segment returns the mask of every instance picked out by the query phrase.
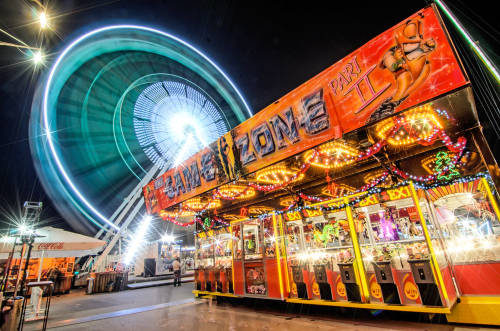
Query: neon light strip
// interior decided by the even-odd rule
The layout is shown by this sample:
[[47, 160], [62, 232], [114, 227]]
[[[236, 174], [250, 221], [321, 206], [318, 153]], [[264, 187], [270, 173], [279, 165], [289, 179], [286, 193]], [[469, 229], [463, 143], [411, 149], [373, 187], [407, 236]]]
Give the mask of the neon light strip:
[[172, 35], [166, 33], [162, 31], [142, 26], [130, 25], [116, 25], [101, 28], [88, 32], [72, 42], [59, 56], [50, 71], [47, 81], [44, 93], [43, 108], [44, 127], [49, 147], [55, 162], [63, 177], [66, 182], [81, 201], [97, 216], [103, 221], [115, 229], [120, 229], [98, 211], [83, 195], [77, 188], [66, 171], [56, 151], [49, 122], [48, 113], [48, 101], [50, 88], [57, 69], [65, 56], [78, 44], [89, 37], [104, 31], [119, 29], [135, 29], [147, 31], [159, 34], [172, 39], [191, 49], [212, 65], [226, 79], [236, 92], [245, 106], [249, 116], [252, 116], [249, 106], [236, 86], [222, 70], [211, 60], [200, 51], [188, 43]]
[[500, 75], [497, 69], [488, 58], [487, 56], [481, 49], [474, 41], [462, 25], [458, 20], [451, 12], [443, 2], [439, 0], [434, 0], [439, 7], [446, 15], [451, 21], [466, 40], [480, 59], [486, 66], [487, 68], [494, 77], [499, 84], [500, 82]]

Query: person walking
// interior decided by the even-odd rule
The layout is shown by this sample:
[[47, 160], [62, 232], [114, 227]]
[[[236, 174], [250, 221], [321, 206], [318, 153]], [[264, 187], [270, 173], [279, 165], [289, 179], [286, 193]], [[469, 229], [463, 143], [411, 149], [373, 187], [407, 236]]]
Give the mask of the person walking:
[[180, 259], [178, 256], [172, 263], [174, 275], [174, 287], [177, 286], [181, 287], [181, 266]]

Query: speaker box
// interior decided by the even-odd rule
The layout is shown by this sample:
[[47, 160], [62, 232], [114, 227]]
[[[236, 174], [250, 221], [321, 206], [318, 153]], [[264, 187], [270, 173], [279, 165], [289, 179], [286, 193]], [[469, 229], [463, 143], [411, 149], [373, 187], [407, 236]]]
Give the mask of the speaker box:
[[422, 300], [423, 305], [434, 306], [443, 306], [438, 288], [436, 284], [424, 283], [418, 283], [417, 285], [419, 289]]
[[303, 283], [299, 282], [301, 283], [296, 283], [297, 289], [297, 294], [298, 298], [307, 299], [308, 299], [307, 293], [307, 289], [305, 283]]
[[332, 294], [330, 284], [326, 283], [318, 283], [320, 291], [320, 296], [322, 300], [332, 300]]
[[148, 259], [144, 259], [144, 276], [147, 277], [151, 277], [155, 276], [156, 270], [156, 260], [153, 258], [146, 258]]
[[397, 287], [395, 284], [387, 283], [381, 283], [383, 284], [379, 284], [382, 290], [382, 294], [384, 301], [384, 303], [391, 304], [401, 304]]
[[361, 297], [358, 285], [354, 283], [348, 283], [344, 284], [346, 288], [346, 292], [348, 300], [354, 302], [361, 302]]

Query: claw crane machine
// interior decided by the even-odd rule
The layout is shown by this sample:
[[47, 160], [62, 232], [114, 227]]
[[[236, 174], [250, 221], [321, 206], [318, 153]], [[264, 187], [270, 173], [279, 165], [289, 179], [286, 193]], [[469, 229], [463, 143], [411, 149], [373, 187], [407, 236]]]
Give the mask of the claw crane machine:
[[195, 279], [196, 289], [200, 291], [215, 291], [215, 286], [213, 286], [215, 282], [214, 268], [215, 264], [215, 244], [214, 231], [211, 230], [206, 232], [200, 232], [196, 234], [195, 243], [196, 250], [195, 259]]
[[448, 275], [445, 271], [448, 267], [446, 262], [442, 262], [436, 252], [441, 251], [436, 240], [436, 228], [431, 220], [423, 213], [413, 183], [370, 195], [354, 204], [352, 210], [352, 216], [356, 231], [356, 237], [359, 243], [362, 260], [366, 275], [367, 289], [370, 302], [393, 304], [436, 306], [440, 307], [453, 305], [455, 297], [455, 290]]
[[214, 254], [215, 262], [214, 274], [215, 282], [215, 292], [231, 293], [233, 292], [232, 285], [232, 253], [231, 244], [232, 246], [231, 234], [228, 227], [225, 227], [215, 230], [214, 248], [215, 250]]
[[305, 209], [300, 212], [296, 211], [285, 214], [284, 221], [288, 262], [291, 287], [290, 296], [294, 298], [362, 302], [362, 293], [360, 289], [360, 277], [355, 268], [353, 244], [350, 235], [350, 229], [346, 209], [336, 209], [343, 201], [330, 201], [323, 207], [332, 208], [332, 211], [321, 211], [319, 205], [317, 209]]

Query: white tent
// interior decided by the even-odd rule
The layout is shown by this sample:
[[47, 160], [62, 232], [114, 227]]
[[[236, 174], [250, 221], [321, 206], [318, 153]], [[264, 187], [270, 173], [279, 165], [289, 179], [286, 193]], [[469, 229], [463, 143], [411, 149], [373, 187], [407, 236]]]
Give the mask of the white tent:
[[[94, 238], [79, 234], [48, 226], [36, 230], [36, 235], [41, 236], [36, 238], [34, 242], [31, 254], [31, 258], [50, 257], [77, 257], [89, 255], [96, 255], [104, 246], [106, 242]], [[14, 238], [4, 238], [0, 244], [0, 259], [7, 259], [9, 254], [12, 250], [12, 246], [14, 242]], [[20, 245], [16, 250], [15, 258], [19, 258]]]

